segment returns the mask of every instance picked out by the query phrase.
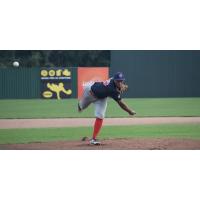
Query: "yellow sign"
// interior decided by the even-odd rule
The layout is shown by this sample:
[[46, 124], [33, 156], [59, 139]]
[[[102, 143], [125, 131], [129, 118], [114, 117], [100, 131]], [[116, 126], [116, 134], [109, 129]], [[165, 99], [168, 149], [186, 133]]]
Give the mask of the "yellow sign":
[[46, 70], [41, 70], [41, 76], [46, 77], [48, 75], [48, 71]]
[[58, 85], [53, 83], [47, 83], [47, 88], [48, 88], [52, 91], [56, 93], [57, 97], [57, 99], [61, 99], [60, 96], [60, 92], [62, 92], [68, 95], [71, 95], [72, 94], [72, 90], [70, 89], [66, 90], [64, 87], [64, 85], [61, 81]]
[[41, 76], [44, 77], [50, 76], [51, 77], [55, 77], [53, 76], [60, 77], [62, 76], [69, 77], [71, 76], [71, 71], [70, 71], [67, 69], [62, 69], [54, 70], [56, 69], [51, 69], [49, 70], [41, 70]]
[[69, 70], [65, 69], [63, 72], [63, 75], [66, 76], [71, 76], [71, 72]]
[[71, 69], [62, 68], [56, 67], [52, 68], [42, 68], [40, 72], [41, 88], [41, 96], [42, 98], [55, 99], [59, 99], [70, 98], [72, 91], [71, 87], [72, 77]]
[[44, 91], [43, 94], [44, 97], [47, 98], [51, 98], [53, 95], [51, 91]]

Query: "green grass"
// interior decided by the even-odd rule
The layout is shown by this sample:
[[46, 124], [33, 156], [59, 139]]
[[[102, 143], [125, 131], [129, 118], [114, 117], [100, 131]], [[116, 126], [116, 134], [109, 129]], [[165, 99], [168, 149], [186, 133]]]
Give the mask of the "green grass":
[[[200, 139], [200, 124], [186, 124], [182, 125], [146, 125], [124, 126], [104, 126], [100, 134], [100, 139], [117, 138], [136, 138], [140, 137], [147, 138], [181, 138]], [[79, 140], [84, 136], [91, 136], [92, 131], [92, 127], [88, 128], [89, 127], [81, 127], [77, 128], [51, 128], [29, 129], [0, 129], [0, 144], [24, 143], [37, 142], [57, 141], [72, 140]]]
[[[81, 114], [77, 112], [77, 99], [57, 100], [46, 100], [36, 99], [34, 100], [0, 100], [0, 119], [7, 118], [56, 118], [69, 117], [73, 118], [82, 117], [93, 117], [93, 104]], [[138, 117], [153, 116], [200, 116], [200, 98], [136, 98], [134, 99], [124, 99], [125, 102], [132, 108], [136, 110]], [[108, 103], [108, 107], [106, 117], [125, 117], [129, 115], [119, 107], [115, 101], [109, 99]]]

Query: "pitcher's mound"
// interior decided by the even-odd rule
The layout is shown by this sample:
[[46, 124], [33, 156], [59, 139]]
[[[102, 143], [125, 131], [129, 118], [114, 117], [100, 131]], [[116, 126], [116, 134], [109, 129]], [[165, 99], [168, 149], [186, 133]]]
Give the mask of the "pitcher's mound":
[[42, 143], [38, 142], [26, 144], [16, 144], [0, 145], [0, 149], [10, 149], [15, 150], [19, 149], [24, 150], [30, 150], [34, 149], [41, 150], [65, 150], [63, 149], [70, 150], [194, 150], [192, 149], [200, 150], [200, 140], [186, 139], [174, 139], [170, 138], [170, 139], [163, 138], [151, 139], [147, 138], [125, 139], [113, 139], [101, 140], [102, 144], [97, 146], [95, 145], [90, 145], [88, 140], [86, 137], [84, 141], [66, 141], [46, 142]]

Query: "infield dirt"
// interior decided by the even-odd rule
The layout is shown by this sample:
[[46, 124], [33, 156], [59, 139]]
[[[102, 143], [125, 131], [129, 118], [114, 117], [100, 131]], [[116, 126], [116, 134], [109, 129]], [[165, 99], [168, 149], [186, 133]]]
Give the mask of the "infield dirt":
[[175, 139], [169, 138], [171, 139], [162, 138], [152, 139], [148, 138], [144, 139], [138, 138], [136, 139], [118, 139], [102, 140], [102, 144], [97, 146], [91, 145], [90, 146], [88, 141], [60, 141], [52, 142], [38, 143], [22, 144], [18, 144], [0, 145], [0, 149], [22, 150], [199, 150], [200, 148], [200, 140], [184, 139]]
[[[58, 127], [84, 127], [93, 126], [94, 120], [94, 118], [57, 118], [55, 119], [0, 119], [0, 128], [2, 129], [23, 128], [39, 128]], [[117, 126], [126, 125], [135, 125], [154, 124], [182, 124], [189, 123], [193, 124], [196, 123], [200, 123], [200, 117], [148, 117], [138, 118], [133, 117], [129, 118], [105, 118], [103, 123], [105, 126], [108, 125], [113, 125]]]

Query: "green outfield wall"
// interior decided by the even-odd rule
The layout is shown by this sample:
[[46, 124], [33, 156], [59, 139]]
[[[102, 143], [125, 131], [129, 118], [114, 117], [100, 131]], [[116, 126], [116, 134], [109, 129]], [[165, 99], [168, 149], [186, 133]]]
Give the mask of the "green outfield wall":
[[23, 99], [34, 98], [39, 98], [40, 96], [40, 85], [39, 72], [40, 74], [39, 68], [2, 68], [4, 69], [0, 69], [0, 98], [3, 99], [10, 99], [14, 98], [18, 99], [23, 98]]
[[[6, 68], [0, 69], [0, 99], [26, 99], [41, 98], [41, 68]], [[70, 70], [72, 74], [72, 82], [71, 87], [72, 93], [70, 97], [76, 98], [77, 94], [77, 68], [70, 68]]]
[[[200, 51], [191, 51], [187, 50], [185, 51], [173, 50], [165, 51], [155, 50], [157, 51], [149, 50], [113, 50], [111, 53], [111, 57], [109, 71], [110, 76], [119, 71], [124, 72], [129, 87], [128, 92], [124, 94], [124, 97], [132, 98], [139, 97], [200, 97]], [[41, 68], [37, 67], [27, 68], [23, 67], [13, 68], [0, 68], [0, 99], [24, 99], [41, 98]], [[65, 86], [66, 90], [70, 89], [71, 91], [69, 98], [77, 98], [77, 67], [70, 67], [71, 73], [71, 82]], [[44, 96], [48, 98], [55, 97], [55, 93], [49, 91], [47, 80], [44, 88], [43, 89]], [[58, 72], [58, 77], [54, 77], [54, 80], [59, 79], [59, 73]], [[55, 82], [53, 82], [59, 86], [59, 81]], [[54, 83], [50, 82], [50, 84], [52, 88]], [[43, 87], [45, 82], [43, 78]], [[49, 82], [51, 78], [49, 74]], [[66, 77], [60, 77], [61, 79]]]
[[111, 60], [110, 73], [111, 75], [118, 71], [123, 71], [126, 77], [129, 88], [128, 92], [123, 96], [128, 97], [200, 97], [200, 51], [174, 51], [155, 51], [151, 50], [147, 51], [142, 50], [126, 51], [117, 50], [115, 51], [111, 51]]

